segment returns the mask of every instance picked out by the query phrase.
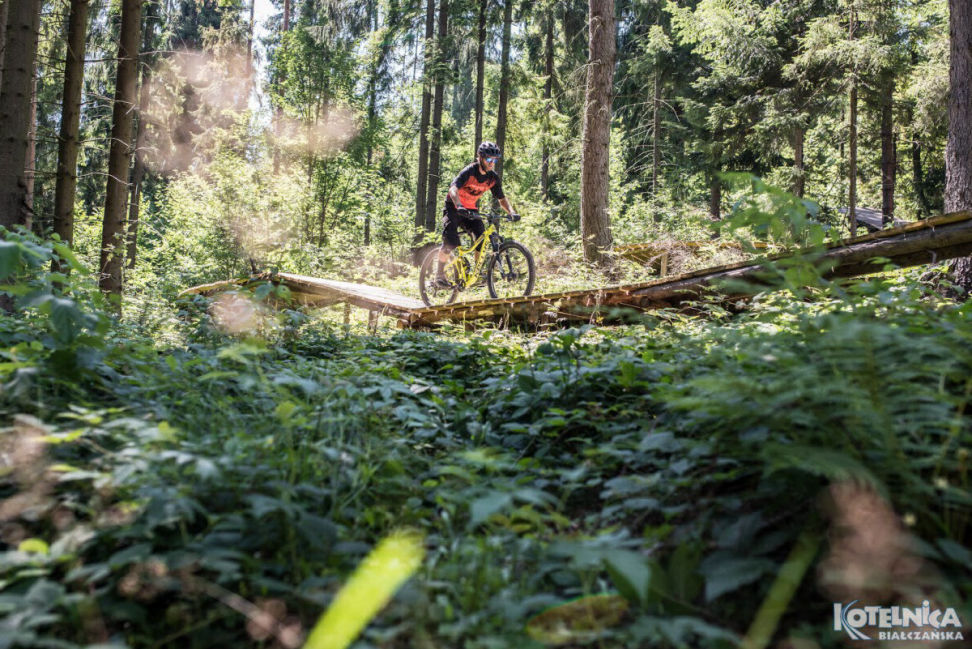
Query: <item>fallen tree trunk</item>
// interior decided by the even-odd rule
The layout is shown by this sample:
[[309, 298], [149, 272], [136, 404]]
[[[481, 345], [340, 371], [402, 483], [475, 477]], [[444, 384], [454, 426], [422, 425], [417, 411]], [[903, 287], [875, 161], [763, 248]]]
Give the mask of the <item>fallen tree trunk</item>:
[[[858, 276], [882, 271], [887, 263], [902, 267], [938, 262], [972, 253], [972, 212], [960, 212], [834, 243], [823, 249], [810, 250], [703, 270], [645, 283], [533, 296], [500, 301], [490, 300], [421, 309], [402, 318], [401, 326], [424, 327], [443, 320], [466, 320], [501, 317], [510, 321], [536, 322], [546, 317], [585, 317], [604, 322], [624, 320], [625, 316], [617, 311], [616, 306], [643, 310], [676, 307], [685, 302], [697, 300], [707, 294], [719, 293], [726, 299], [748, 297], [767, 287], [773, 265], [791, 259], [808, 258], [825, 267], [824, 277], [830, 279]], [[749, 290], [722, 291], [726, 282], [748, 284]]]
[[306, 305], [323, 306], [342, 302], [383, 314], [397, 316], [401, 327], [424, 328], [443, 321], [468, 322], [485, 319], [536, 324], [549, 319], [585, 319], [605, 324], [629, 320], [633, 311], [678, 307], [705, 296], [718, 295], [724, 300], [745, 298], [774, 286], [773, 277], [790, 261], [805, 260], [817, 264], [826, 279], [853, 277], [883, 271], [888, 263], [900, 267], [932, 263], [972, 254], [972, 212], [962, 212], [914, 223], [831, 244], [826, 247], [732, 264], [642, 283], [537, 295], [528, 297], [464, 302], [438, 307], [424, 307], [419, 300], [374, 287], [284, 273], [266, 273], [247, 279], [226, 281], [187, 289], [181, 295], [196, 294], [210, 295], [252, 283], [269, 281], [288, 286], [294, 298]]

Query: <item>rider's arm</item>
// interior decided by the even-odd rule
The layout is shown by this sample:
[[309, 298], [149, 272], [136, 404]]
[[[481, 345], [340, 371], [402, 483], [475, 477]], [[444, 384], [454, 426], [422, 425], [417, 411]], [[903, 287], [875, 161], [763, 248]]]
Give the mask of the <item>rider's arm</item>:
[[513, 214], [515, 211], [512, 206], [508, 198], [504, 197], [504, 198], [499, 199], [499, 203], [502, 208], [509, 214]]
[[447, 195], [449, 199], [456, 208], [462, 208], [458, 193], [458, 188], [455, 184], [451, 184], [449, 188]]

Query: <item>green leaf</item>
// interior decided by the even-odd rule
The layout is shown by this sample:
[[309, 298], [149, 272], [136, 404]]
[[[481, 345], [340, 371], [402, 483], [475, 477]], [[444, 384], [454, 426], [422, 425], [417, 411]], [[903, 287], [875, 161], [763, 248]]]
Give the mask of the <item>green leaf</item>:
[[62, 260], [65, 261], [72, 270], [82, 274], [88, 274], [89, 272], [87, 268], [79, 261], [72, 250], [67, 244], [54, 242], [52, 246], [53, 249]]
[[775, 563], [767, 559], [735, 556], [725, 552], [717, 552], [705, 559], [702, 563], [700, 570], [705, 577], [705, 599], [710, 602], [723, 595], [735, 591], [741, 587], [754, 582], [775, 568]]
[[274, 285], [270, 283], [262, 283], [255, 288], [254, 293], [254, 299], [258, 301], [262, 301], [266, 299], [271, 293], [274, 289]]
[[886, 490], [882, 482], [866, 467], [844, 451], [801, 445], [770, 444], [764, 447], [762, 455], [767, 464], [766, 471], [767, 475], [786, 469], [794, 469], [835, 481], [853, 480], [870, 485], [882, 495], [886, 497]]
[[50, 301], [51, 309], [51, 322], [58, 338], [65, 342], [73, 340], [82, 329], [86, 318], [74, 301], [66, 298], [52, 297]]
[[964, 567], [972, 566], [972, 551], [950, 539], [944, 538], [939, 538], [936, 543], [946, 557]]
[[0, 240], [0, 279], [4, 279], [13, 274], [20, 268], [21, 262], [21, 246], [16, 242]]
[[631, 602], [637, 604], [645, 604], [648, 599], [648, 589], [652, 574], [645, 558], [636, 553], [628, 551], [615, 551], [605, 558], [605, 564], [610, 577], [620, 593]]
[[469, 528], [473, 528], [485, 521], [491, 516], [512, 505], [513, 499], [509, 493], [495, 491], [472, 502], [470, 506], [470, 517]]
[[26, 553], [30, 553], [46, 555], [49, 554], [49, 547], [47, 543], [41, 539], [37, 538], [29, 538], [20, 542], [18, 546], [18, 551]]
[[695, 544], [683, 543], [677, 547], [673, 553], [668, 565], [668, 571], [674, 594], [679, 599], [686, 602], [691, 602], [696, 598], [702, 587], [703, 580], [698, 572], [701, 556], [701, 551]]

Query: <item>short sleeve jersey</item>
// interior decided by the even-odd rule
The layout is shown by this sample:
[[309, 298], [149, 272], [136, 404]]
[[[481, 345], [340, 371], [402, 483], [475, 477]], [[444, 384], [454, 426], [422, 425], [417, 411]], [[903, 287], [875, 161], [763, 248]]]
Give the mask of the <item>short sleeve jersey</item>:
[[497, 200], [505, 198], [499, 177], [494, 171], [489, 171], [484, 174], [480, 172], [478, 161], [474, 162], [462, 170], [452, 183], [457, 187], [462, 208], [475, 210], [480, 196], [489, 189]]

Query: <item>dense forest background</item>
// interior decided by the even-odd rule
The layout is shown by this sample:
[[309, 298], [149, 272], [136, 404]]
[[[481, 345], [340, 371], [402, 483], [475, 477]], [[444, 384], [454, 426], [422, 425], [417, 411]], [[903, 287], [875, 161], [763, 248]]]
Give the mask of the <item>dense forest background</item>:
[[[823, 220], [847, 231], [852, 213], [862, 206], [880, 210], [886, 223], [926, 217], [944, 209], [948, 75], [948, 10], [946, 0], [807, 0], [784, 2], [620, 2], [614, 7], [616, 55], [611, 92], [610, 155], [603, 175], [582, 184], [586, 73], [589, 69], [588, 6], [581, 2], [291, 2], [259, 8], [270, 15], [257, 26], [252, 3], [224, 1], [124, 2], [42, 2], [29, 162], [31, 226], [42, 237], [58, 231], [92, 268], [108, 266], [112, 291], [134, 288], [166, 277], [171, 288], [237, 274], [247, 268], [246, 258], [320, 276], [352, 276], [361, 268], [406, 260], [413, 244], [439, 225], [443, 193], [482, 139], [493, 139], [504, 148], [503, 181], [539, 247], [555, 245], [579, 259], [584, 195], [604, 194], [592, 216], [610, 224], [610, 239], [599, 238], [601, 246], [666, 238], [697, 238], [707, 218], [724, 217], [740, 194], [720, 174], [741, 170], [821, 204]], [[114, 171], [110, 167], [114, 96], [124, 87], [130, 136], [118, 144]], [[126, 252], [97, 261], [103, 242], [127, 237]], [[77, 158], [77, 192], [65, 181], [58, 200], [58, 175], [71, 175], [70, 155]], [[62, 119], [72, 94], [80, 102], [75, 121]], [[120, 40], [128, 7], [129, 43]], [[77, 143], [77, 153], [63, 151], [65, 141]]]
[[[866, 207], [884, 224], [972, 208], [972, 5], [966, 0], [612, 0], [519, 2], [284, 0], [282, 5], [232, 0], [0, 0], [0, 646], [80, 649], [189, 647], [376, 648], [837, 649], [865, 633], [879, 646], [962, 647], [972, 638], [972, 309], [970, 260], [900, 269], [879, 259], [869, 279], [835, 280], [812, 254], [773, 258], [762, 248], [721, 245], [736, 238], [782, 252], [855, 232]], [[594, 317], [583, 326], [519, 330], [488, 323], [407, 332], [295, 304], [285, 289], [261, 278], [217, 298], [178, 294], [188, 286], [273, 268], [417, 293], [413, 251], [437, 239], [444, 189], [484, 138], [501, 143], [503, 184], [523, 220], [507, 229], [537, 253], [539, 290], [596, 286], [656, 272], [611, 254], [622, 243], [666, 244], [675, 268], [696, 268], [757, 254], [765, 274], [725, 299], [706, 296], [606, 327]], [[864, 605], [949, 611], [915, 644], [880, 640]]]

